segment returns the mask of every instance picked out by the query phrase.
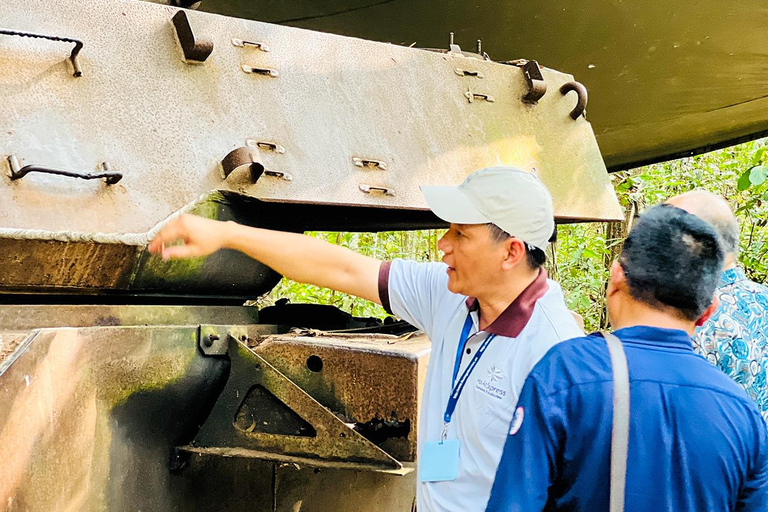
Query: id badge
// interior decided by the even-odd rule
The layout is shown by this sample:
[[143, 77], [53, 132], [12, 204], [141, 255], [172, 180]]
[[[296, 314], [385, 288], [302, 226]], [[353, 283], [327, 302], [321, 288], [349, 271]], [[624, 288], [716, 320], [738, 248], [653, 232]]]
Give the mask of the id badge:
[[442, 442], [426, 442], [423, 447], [419, 465], [419, 478], [421, 482], [451, 481], [457, 478], [459, 471], [459, 463], [460, 441], [457, 439], [447, 439]]

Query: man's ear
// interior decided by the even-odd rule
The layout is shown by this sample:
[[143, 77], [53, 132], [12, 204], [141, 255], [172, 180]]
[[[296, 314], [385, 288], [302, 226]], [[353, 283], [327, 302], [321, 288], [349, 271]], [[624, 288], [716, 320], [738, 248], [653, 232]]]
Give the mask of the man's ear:
[[702, 326], [711, 316], [716, 311], [719, 306], [720, 302], [718, 296], [713, 296], [713, 299], [711, 303], [695, 323], [695, 326], [698, 327]]
[[515, 237], [511, 237], [504, 242], [506, 251], [506, 255], [502, 263], [502, 267], [505, 271], [511, 269], [520, 264], [526, 257], [526, 252], [525, 243], [521, 240]]
[[627, 288], [626, 275], [623, 268], [618, 261], [614, 261], [610, 270], [610, 276], [606, 292], [606, 296], [610, 296], [621, 290], [625, 290]]

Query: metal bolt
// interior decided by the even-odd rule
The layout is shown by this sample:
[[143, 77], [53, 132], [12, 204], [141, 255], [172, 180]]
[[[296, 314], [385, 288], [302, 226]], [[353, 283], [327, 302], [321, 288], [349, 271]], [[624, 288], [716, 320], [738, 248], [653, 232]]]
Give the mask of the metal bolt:
[[449, 40], [449, 44], [452, 45], [454, 45], [454, 32], [450, 32]]
[[219, 340], [220, 339], [218, 335], [214, 334], [211, 334], [206, 336], [203, 340], [203, 344], [207, 347], [211, 347], [215, 341]]
[[477, 49], [476, 53], [480, 55], [482, 55], [482, 44], [480, 39], [478, 39], [477, 42]]

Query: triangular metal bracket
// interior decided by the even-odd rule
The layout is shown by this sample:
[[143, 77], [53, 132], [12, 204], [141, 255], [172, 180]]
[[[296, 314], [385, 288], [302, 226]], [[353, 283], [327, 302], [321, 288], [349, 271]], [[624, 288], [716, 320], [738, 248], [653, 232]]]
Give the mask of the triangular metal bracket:
[[[308, 465], [327, 466], [350, 465], [350, 467], [401, 471], [403, 465], [346, 424], [261, 357], [248, 348], [236, 333], [222, 334], [222, 338], [226, 335], [228, 344], [227, 356], [231, 359], [230, 376], [211, 413], [190, 447], [180, 447], [185, 451], [233, 456], [247, 456], [284, 462], [293, 462]], [[261, 386], [310, 424], [315, 431], [315, 436], [285, 435], [248, 431], [235, 426], [235, 418], [248, 392], [255, 386]], [[203, 331], [211, 329], [206, 326]]]

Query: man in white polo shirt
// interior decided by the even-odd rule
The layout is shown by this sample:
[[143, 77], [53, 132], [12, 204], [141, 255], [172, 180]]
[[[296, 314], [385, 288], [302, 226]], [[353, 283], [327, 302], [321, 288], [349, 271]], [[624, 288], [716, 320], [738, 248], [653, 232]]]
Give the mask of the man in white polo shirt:
[[[541, 182], [531, 174], [510, 167], [496, 167], [475, 172], [457, 187], [422, 187], [426, 201], [435, 214], [452, 225], [438, 244], [444, 254], [443, 263], [420, 263], [401, 260], [382, 262], [307, 236], [219, 222], [183, 215], [163, 228], [148, 248], [166, 258], [202, 256], [223, 248], [240, 250], [293, 280], [324, 286], [374, 301], [425, 331], [433, 343], [423, 396], [419, 430], [419, 462], [418, 512], [484, 511], [520, 390], [533, 365], [556, 343], [582, 334], [565, 305], [561, 288], [545, 276], [543, 251], [555, 229], [551, 197]], [[186, 244], [169, 247], [164, 246], [180, 239]]]

